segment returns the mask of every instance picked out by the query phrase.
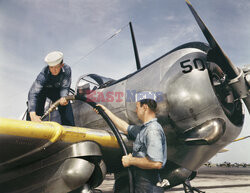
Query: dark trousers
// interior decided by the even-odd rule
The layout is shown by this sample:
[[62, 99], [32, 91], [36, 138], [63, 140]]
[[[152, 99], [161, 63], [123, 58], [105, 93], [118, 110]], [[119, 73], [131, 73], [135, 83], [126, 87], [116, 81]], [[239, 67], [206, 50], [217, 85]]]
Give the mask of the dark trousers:
[[[53, 103], [59, 99], [61, 98], [60, 95], [60, 90], [55, 88], [47, 89], [47, 88], [42, 90], [38, 97], [36, 108], [36, 113], [38, 116], [42, 116], [44, 113], [44, 108], [46, 100], [46, 98], [49, 98]], [[58, 105], [58, 109], [61, 119], [61, 123], [62, 125], [75, 126], [73, 113], [72, 108], [70, 102], [65, 106]], [[27, 120], [30, 120], [30, 117], [28, 112], [27, 115]]]
[[142, 176], [135, 178], [135, 193], [164, 193], [164, 189], [160, 187], [158, 187], [146, 178], [145, 178]]
[[[133, 166], [129, 169], [132, 169], [133, 173], [134, 191], [134, 193], [164, 193], [164, 189], [156, 186], [156, 183], [160, 180], [159, 171], [155, 170], [143, 170]], [[128, 172], [126, 168], [125, 168], [118, 173], [115, 173], [114, 193], [128, 193], [129, 191], [129, 181]]]
[[157, 170], [147, 170], [135, 169], [134, 172], [135, 191], [135, 193], [164, 193], [164, 189], [155, 185], [157, 184], [155, 183], [159, 182], [160, 178], [159, 173]]

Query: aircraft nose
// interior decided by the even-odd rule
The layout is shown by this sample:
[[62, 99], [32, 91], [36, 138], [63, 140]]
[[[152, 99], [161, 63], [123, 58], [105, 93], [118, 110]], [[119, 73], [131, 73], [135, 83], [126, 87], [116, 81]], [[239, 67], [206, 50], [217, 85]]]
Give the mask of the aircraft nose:
[[192, 127], [196, 124], [202, 124], [203, 120], [200, 117], [205, 117], [209, 114], [211, 109], [212, 114], [213, 108], [217, 108], [217, 99], [215, 95], [212, 87], [210, 81], [207, 71], [202, 71], [194, 70], [191, 72], [186, 74], [182, 74], [181, 76], [172, 79], [170, 84], [167, 85], [167, 98], [169, 105], [169, 115], [177, 125], [185, 130], [186, 129]]

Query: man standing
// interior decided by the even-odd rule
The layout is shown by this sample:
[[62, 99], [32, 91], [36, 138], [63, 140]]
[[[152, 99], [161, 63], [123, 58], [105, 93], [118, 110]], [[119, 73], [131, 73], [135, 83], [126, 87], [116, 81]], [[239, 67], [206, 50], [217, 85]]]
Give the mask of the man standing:
[[106, 113], [114, 123], [117, 128], [127, 134], [130, 139], [135, 140], [133, 144], [133, 153], [122, 157], [122, 163], [124, 167], [134, 166], [135, 193], [162, 193], [164, 192], [163, 188], [157, 186], [156, 184], [161, 181], [159, 173], [159, 170], [163, 168], [166, 162], [167, 158], [167, 146], [166, 139], [162, 126], [157, 122], [156, 113], [157, 104], [156, 101], [156, 95], [151, 92], [142, 92], [137, 94], [136, 95], [136, 109], [137, 117], [143, 122], [143, 126], [129, 125], [124, 121], [119, 118], [102, 105], [97, 105], [103, 108]]
[[35, 81], [30, 89], [28, 96], [28, 107], [27, 120], [35, 121], [39, 122], [41, 121], [41, 117], [44, 113], [44, 107], [47, 97], [54, 102], [60, 99], [60, 106], [58, 108], [61, 118], [61, 123], [64, 125], [74, 126], [74, 119], [71, 105], [64, 97], [68, 95], [71, 83], [71, 68], [67, 65], [63, 63], [63, 52], [55, 51], [50, 53], [45, 57], [45, 61], [48, 65], [44, 67], [37, 77]]

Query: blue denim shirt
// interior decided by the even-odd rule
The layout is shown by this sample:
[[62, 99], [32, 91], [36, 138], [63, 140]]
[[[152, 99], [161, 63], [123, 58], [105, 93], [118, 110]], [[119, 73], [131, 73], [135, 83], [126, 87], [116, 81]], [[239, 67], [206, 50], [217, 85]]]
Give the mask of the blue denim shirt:
[[163, 168], [166, 163], [167, 159], [167, 148], [166, 137], [164, 132], [162, 126], [158, 123], [156, 118], [155, 118], [140, 126], [132, 125], [128, 126], [128, 137], [133, 140], [135, 140], [133, 144], [133, 156], [136, 157], [145, 157], [147, 156], [150, 160], [155, 161], [161, 162]]
[[44, 67], [37, 77], [33, 84], [32, 85], [29, 91], [28, 98], [28, 108], [29, 112], [33, 112], [36, 110], [37, 100], [39, 95], [44, 88], [59, 89], [60, 95], [62, 97], [67, 96], [70, 88], [71, 82], [71, 67], [67, 65], [65, 63], [60, 72], [57, 76], [53, 76], [50, 71], [48, 66]]

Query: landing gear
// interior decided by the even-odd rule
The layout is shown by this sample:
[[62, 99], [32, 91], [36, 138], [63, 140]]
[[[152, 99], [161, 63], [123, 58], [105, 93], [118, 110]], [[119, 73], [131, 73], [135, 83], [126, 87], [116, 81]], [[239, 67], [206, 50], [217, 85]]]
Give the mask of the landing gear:
[[191, 186], [190, 182], [191, 181], [187, 179], [183, 184], [184, 192], [187, 193], [195, 193], [195, 192], [200, 193], [204, 193], [206, 192], [202, 191], [197, 188]]

